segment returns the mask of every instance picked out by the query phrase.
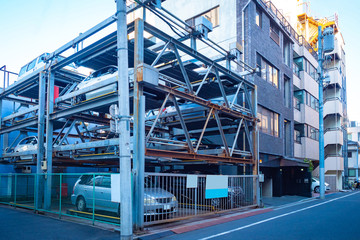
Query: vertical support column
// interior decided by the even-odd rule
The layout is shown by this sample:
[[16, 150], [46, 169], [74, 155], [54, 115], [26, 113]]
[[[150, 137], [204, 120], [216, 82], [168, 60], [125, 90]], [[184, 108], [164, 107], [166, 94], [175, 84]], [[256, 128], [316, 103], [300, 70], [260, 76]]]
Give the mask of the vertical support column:
[[52, 156], [53, 128], [53, 121], [50, 120], [50, 115], [53, 111], [54, 105], [54, 83], [55, 81], [53, 72], [49, 71], [48, 81], [47, 88], [47, 100], [46, 123], [46, 141], [45, 150], [46, 150], [45, 154], [47, 165], [47, 177], [45, 183], [45, 209], [50, 210], [51, 206], [52, 174]]
[[46, 76], [44, 72], [40, 72], [39, 77], [39, 99], [38, 122], [38, 140], [36, 174], [37, 172], [36, 188], [35, 205], [36, 209], [38, 209], [42, 207], [42, 200], [43, 194], [42, 183], [43, 175], [38, 174], [42, 174], [41, 163], [44, 159], [44, 154], [45, 152], [44, 147], [44, 143], [45, 121], [45, 96]]
[[[259, 138], [258, 132], [257, 121], [255, 121], [253, 127], [252, 136], [254, 159], [253, 171], [253, 175], [257, 175], [256, 186], [256, 197], [255, 195], [257, 205], [260, 206], [261, 202], [260, 195], [261, 197], [260, 191], [259, 172], [259, 145], [258, 136]], [[257, 86], [254, 86], [254, 88], [251, 95], [252, 99], [251, 98], [252, 105], [255, 115], [254, 117], [256, 117], [257, 111]]]
[[143, 87], [139, 80], [139, 75], [137, 72], [139, 65], [144, 62], [144, 39], [143, 35], [144, 29], [144, 24], [142, 19], [135, 19], [135, 31], [134, 54], [134, 95], [133, 108], [134, 110], [133, 115], [134, 119], [133, 132], [134, 139], [133, 162], [133, 171], [134, 175], [133, 179], [134, 183], [133, 185], [134, 189], [133, 194], [133, 224], [135, 230], [142, 230], [144, 226], [144, 180], [145, 158], [145, 100], [143, 94]]
[[318, 51], [319, 73], [319, 80], [318, 78], [319, 84], [319, 169], [320, 191], [320, 199], [324, 199], [325, 197], [325, 183], [324, 154], [324, 133], [323, 112], [323, 69], [322, 65], [323, 63], [322, 38], [323, 40], [322, 32], [322, 28], [320, 25], [318, 28]]
[[126, 11], [126, 0], [116, 0], [117, 10], [117, 54], [118, 76], [118, 97], [119, 115], [116, 119], [118, 122], [119, 130], [119, 154], [120, 176], [121, 191], [120, 192], [120, 230], [121, 232], [120, 237], [122, 240], [133, 239], [132, 222], [132, 203], [131, 180], [131, 162], [130, 137], [129, 92], [128, 69], [128, 51], [127, 34]]

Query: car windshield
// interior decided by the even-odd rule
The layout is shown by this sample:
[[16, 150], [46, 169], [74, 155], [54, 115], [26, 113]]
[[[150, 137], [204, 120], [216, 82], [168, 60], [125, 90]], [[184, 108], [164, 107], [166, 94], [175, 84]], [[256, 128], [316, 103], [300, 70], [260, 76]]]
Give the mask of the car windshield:
[[26, 69], [27, 65], [26, 65], [22, 67], [19, 73], [19, 77], [23, 75], [26, 71]]
[[114, 66], [109, 66], [111, 67], [106, 67], [94, 72], [95, 73], [93, 73], [88, 77], [83, 81], [89, 81], [91, 79], [96, 78], [109, 74], [111, 74], [117, 71], [117, 68]]
[[32, 144], [37, 144], [37, 142], [35, 138], [33, 137], [29, 138], [26, 138], [22, 140], [19, 144], [19, 145]]
[[36, 60], [38, 59], [35, 59], [29, 63], [27, 70], [28, 71], [34, 68], [36, 63]]

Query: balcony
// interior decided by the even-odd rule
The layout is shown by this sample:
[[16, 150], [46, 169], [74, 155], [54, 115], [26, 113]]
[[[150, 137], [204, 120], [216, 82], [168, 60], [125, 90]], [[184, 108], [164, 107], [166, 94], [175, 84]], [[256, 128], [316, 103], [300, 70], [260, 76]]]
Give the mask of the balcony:
[[324, 147], [326, 147], [328, 145], [335, 145], [333, 144], [339, 145], [343, 145], [343, 132], [341, 128], [330, 128], [325, 130], [324, 139]]
[[301, 87], [300, 72], [297, 72], [293, 74], [293, 84], [297, 89], [301, 89], [302, 85]]
[[335, 155], [327, 155], [325, 158], [325, 173], [329, 171], [343, 171], [344, 169], [344, 160], [342, 156], [333, 154]]
[[306, 137], [301, 137], [301, 143], [295, 142], [294, 145], [294, 157], [304, 159], [319, 160], [319, 142], [310, 138]]
[[301, 89], [305, 89], [307, 91], [315, 97], [318, 98], [318, 84], [314, 78], [310, 76], [307, 72], [303, 71], [300, 71], [301, 87]]
[[343, 105], [339, 98], [335, 97], [336, 98], [330, 98], [325, 100], [324, 107], [324, 117], [331, 114], [338, 114], [341, 116], [343, 116]]
[[294, 98], [294, 121], [298, 123], [304, 123], [312, 126], [316, 128], [318, 128], [319, 124], [319, 113], [315, 110], [309, 106], [300, 102], [297, 98]]
[[342, 88], [342, 77], [338, 68], [334, 68], [331, 70], [327, 71], [326, 75], [324, 76], [329, 77], [325, 80], [330, 82], [328, 83], [330, 84], [335, 84], [340, 88]]

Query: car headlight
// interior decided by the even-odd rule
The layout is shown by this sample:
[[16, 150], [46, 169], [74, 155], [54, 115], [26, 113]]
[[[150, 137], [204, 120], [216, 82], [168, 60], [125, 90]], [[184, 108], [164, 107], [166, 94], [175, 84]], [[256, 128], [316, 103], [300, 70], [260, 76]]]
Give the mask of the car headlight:
[[176, 201], [177, 200], [175, 196], [173, 196], [172, 199], [172, 201]]
[[154, 197], [147, 197], [149, 198], [144, 198], [144, 204], [147, 205], [152, 204], [156, 204], [157, 203]]

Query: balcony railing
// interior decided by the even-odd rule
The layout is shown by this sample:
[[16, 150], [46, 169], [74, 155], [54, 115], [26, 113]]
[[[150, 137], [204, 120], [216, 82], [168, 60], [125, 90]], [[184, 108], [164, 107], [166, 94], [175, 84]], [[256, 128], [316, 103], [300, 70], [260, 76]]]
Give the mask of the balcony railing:
[[317, 53], [305, 39], [302, 35], [299, 35], [282, 14], [271, 1], [260, 0], [260, 2], [262, 2], [264, 7], [274, 15], [280, 22], [284, 29], [298, 44], [304, 46], [317, 60]]

